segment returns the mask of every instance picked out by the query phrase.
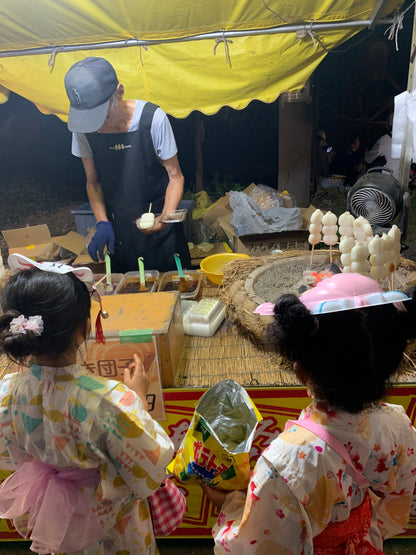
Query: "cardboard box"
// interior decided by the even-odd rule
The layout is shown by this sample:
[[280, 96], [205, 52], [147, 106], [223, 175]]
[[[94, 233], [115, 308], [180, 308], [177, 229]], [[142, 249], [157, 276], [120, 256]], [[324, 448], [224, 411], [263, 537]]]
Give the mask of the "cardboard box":
[[237, 237], [234, 231], [233, 242], [235, 252], [248, 254], [251, 256], [258, 256], [270, 254], [273, 250], [280, 250], [284, 251], [293, 249], [308, 250], [310, 246], [308, 242], [309, 233], [308, 229], [311, 215], [317, 209], [311, 205], [309, 207], [300, 209], [302, 220], [302, 225], [301, 229], [295, 230], [290, 230], [273, 233], [255, 234]]
[[71, 231], [67, 234], [62, 236], [51, 237], [49, 229], [45, 223], [40, 225], [2, 231], [3, 235], [8, 247], [9, 254], [18, 253], [37, 261], [41, 261], [64, 260], [69, 263], [82, 253], [87, 253], [85, 243], [85, 237], [75, 232]]
[[[91, 340], [87, 346], [87, 352], [85, 359], [90, 369], [100, 374], [109, 376], [106, 366], [111, 367], [113, 375], [121, 375], [126, 365], [125, 358], [132, 357], [133, 352], [143, 352], [142, 343], [150, 344], [154, 342], [154, 348], [147, 345], [146, 352], [153, 350], [157, 364], [158, 385], [154, 383], [155, 406], [160, 406], [160, 387], [173, 387], [184, 342], [184, 335], [180, 297], [178, 291], [140, 294], [109, 295], [103, 298], [103, 308], [110, 316], [106, 319], [101, 318], [106, 344], [101, 346]], [[99, 308], [98, 303], [93, 301], [91, 310], [92, 332], [95, 337], [95, 323]]]
[[215, 243], [211, 244], [212, 248], [209, 250], [204, 250], [198, 245], [194, 245], [193, 248], [190, 248], [191, 261], [192, 265], [199, 265], [202, 260], [207, 257], [211, 255], [229, 252], [231, 251], [230, 247], [225, 243]]
[[232, 211], [231, 207], [229, 203], [229, 195], [227, 192], [226, 195], [217, 200], [202, 216], [202, 220], [205, 225], [209, 227], [214, 225], [220, 217], [232, 215]]
[[94, 274], [103, 274], [106, 270], [104, 261], [97, 263], [93, 261], [88, 253], [87, 246], [89, 239], [81, 234], [72, 231], [64, 236], [56, 239], [57, 244], [61, 247], [63, 256], [71, 256], [71, 264], [74, 266], [87, 266], [92, 270]]
[[54, 238], [51, 237], [49, 229], [46, 224], [2, 231], [3, 236], [7, 244], [9, 253], [10, 254], [16, 253], [21, 254], [37, 261], [55, 260], [59, 258], [59, 247], [56, 243]]
[[[302, 219], [301, 229], [293, 231], [285, 231], [277, 233], [259, 234], [255, 234], [237, 238], [234, 228], [231, 223], [232, 217], [232, 211], [229, 201], [229, 195], [228, 193], [216, 202], [202, 217], [203, 222], [208, 226], [214, 228], [220, 228], [225, 234], [234, 251], [248, 254], [253, 256], [257, 256], [261, 254], [269, 254], [272, 250], [303, 249], [308, 249], [309, 245], [307, 241], [309, 233], [308, 232], [310, 217], [316, 208], [311, 205], [305, 208], [300, 207], [300, 211]], [[256, 185], [252, 183], [242, 191], [247, 195], [250, 196], [258, 190]]]
[[65, 252], [61, 252], [63, 258], [73, 255], [79, 256], [83, 253], [87, 253], [85, 241], [85, 237], [82, 235], [73, 231], [69, 231], [66, 235], [59, 237], [54, 238], [55, 243]]
[[85, 367], [87, 372], [123, 382], [124, 369], [134, 362], [134, 354], [137, 353], [143, 362], [150, 385], [146, 396], [148, 405], [146, 408], [154, 419], [163, 421], [166, 417], [164, 408], [163, 395], [160, 376], [160, 363], [156, 339], [157, 337], [150, 335], [144, 337], [143, 341], [139, 342], [123, 344], [119, 337], [115, 336], [106, 336], [106, 344], [96, 344], [91, 338], [87, 342], [87, 354], [81, 365]]
[[271, 254], [275, 250], [281, 250], [283, 251], [297, 249], [309, 249], [308, 239], [309, 233], [307, 230], [295, 230], [291, 231], [286, 231], [275, 233], [257, 234], [235, 237], [234, 242], [234, 248], [235, 252], [248, 254], [250, 256], [259, 256]]

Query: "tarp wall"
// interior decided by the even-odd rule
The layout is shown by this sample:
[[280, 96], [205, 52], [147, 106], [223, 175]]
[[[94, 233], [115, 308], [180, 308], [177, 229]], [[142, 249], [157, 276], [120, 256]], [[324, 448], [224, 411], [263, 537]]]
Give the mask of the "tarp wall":
[[[104, 56], [115, 66], [120, 81], [125, 85], [125, 98], [140, 98], [157, 103], [168, 113], [178, 118], [186, 117], [193, 109], [211, 115], [225, 105], [240, 109], [255, 99], [271, 103], [283, 92], [301, 88], [327, 53], [365, 27], [350, 23], [369, 20], [377, 6], [383, 6], [379, 15], [386, 16], [404, 4], [402, 0], [283, 0], [192, 0], [2, 0], [0, 7], [0, 85], [6, 98], [9, 89], [35, 103], [42, 112], [55, 114], [65, 121], [69, 106], [64, 87], [64, 75], [71, 65], [89, 55]], [[192, 36], [216, 32], [263, 30], [261, 35], [226, 37], [222, 40], [211, 38], [181, 41]], [[101, 48], [108, 43], [125, 41], [129, 44], [136, 41], [158, 41], [160, 43], [118, 48], [113, 45]], [[281, 28], [295, 25], [299, 32], [267, 34], [272, 28]], [[319, 25], [332, 23], [342, 27], [321, 29]], [[29, 49], [40, 49], [38, 54], [24, 53]]]

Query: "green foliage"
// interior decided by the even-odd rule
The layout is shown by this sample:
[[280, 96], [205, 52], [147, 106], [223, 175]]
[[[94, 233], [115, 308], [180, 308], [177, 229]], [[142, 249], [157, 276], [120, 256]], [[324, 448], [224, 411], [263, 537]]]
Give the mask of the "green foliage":
[[[237, 191], [242, 191], [248, 184], [243, 185], [243, 184], [234, 182], [232, 177], [227, 175], [222, 175], [219, 173], [214, 173], [210, 179], [204, 180], [204, 190], [206, 191], [213, 202], [224, 196], [226, 193], [232, 190]], [[193, 183], [188, 187], [185, 186], [184, 199], [192, 199], [195, 194], [195, 184]]]
[[317, 208], [320, 208], [323, 212], [330, 211], [334, 213], [338, 217], [347, 210], [347, 199], [348, 191], [344, 188], [337, 188], [324, 189], [319, 189], [311, 199], [311, 204]]

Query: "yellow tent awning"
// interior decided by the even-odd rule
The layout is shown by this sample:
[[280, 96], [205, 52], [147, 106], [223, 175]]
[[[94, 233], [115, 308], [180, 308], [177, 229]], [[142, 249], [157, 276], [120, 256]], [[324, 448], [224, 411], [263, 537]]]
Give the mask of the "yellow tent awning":
[[376, 20], [390, 15], [403, 4], [403, 0], [196, 0], [38, 0], [2, 0], [0, 7], [1, 28], [0, 45], [0, 101], [5, 99], [9, 90], [29, 99], [44, 113], [53, 113], [65, 121], [69, 105], [64, 88], [64, 75], [71, 65], [87, 56], [103, 56], [111, 62], [125, 88], [125, 97], [149, 100], [159, 105], [169, 114], [182, 119], [195, 109], [207, 114], [216, 113], [224, 104], [239, 110], [255, 99], [272, 103], [282, 92], [301, 88], [328, 52]]

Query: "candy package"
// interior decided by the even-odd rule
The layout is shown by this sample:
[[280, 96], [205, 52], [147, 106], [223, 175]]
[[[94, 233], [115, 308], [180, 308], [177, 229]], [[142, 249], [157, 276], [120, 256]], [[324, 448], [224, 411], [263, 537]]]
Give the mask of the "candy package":
[[251, 473], [249, 455], [256, 428], [262, 417], [244, 388], [233, 380], [229, 379], [220, 382], [206, 391], [197, 404], [191, 423], [180, 446], [175, 458], [168, 467], [168, 471], [172, 473], [180, 480], [184, 482], [197, 477], [202, 478], [207, 484], [226, 490], [234, 490], [245, 489], [248, 485]]

